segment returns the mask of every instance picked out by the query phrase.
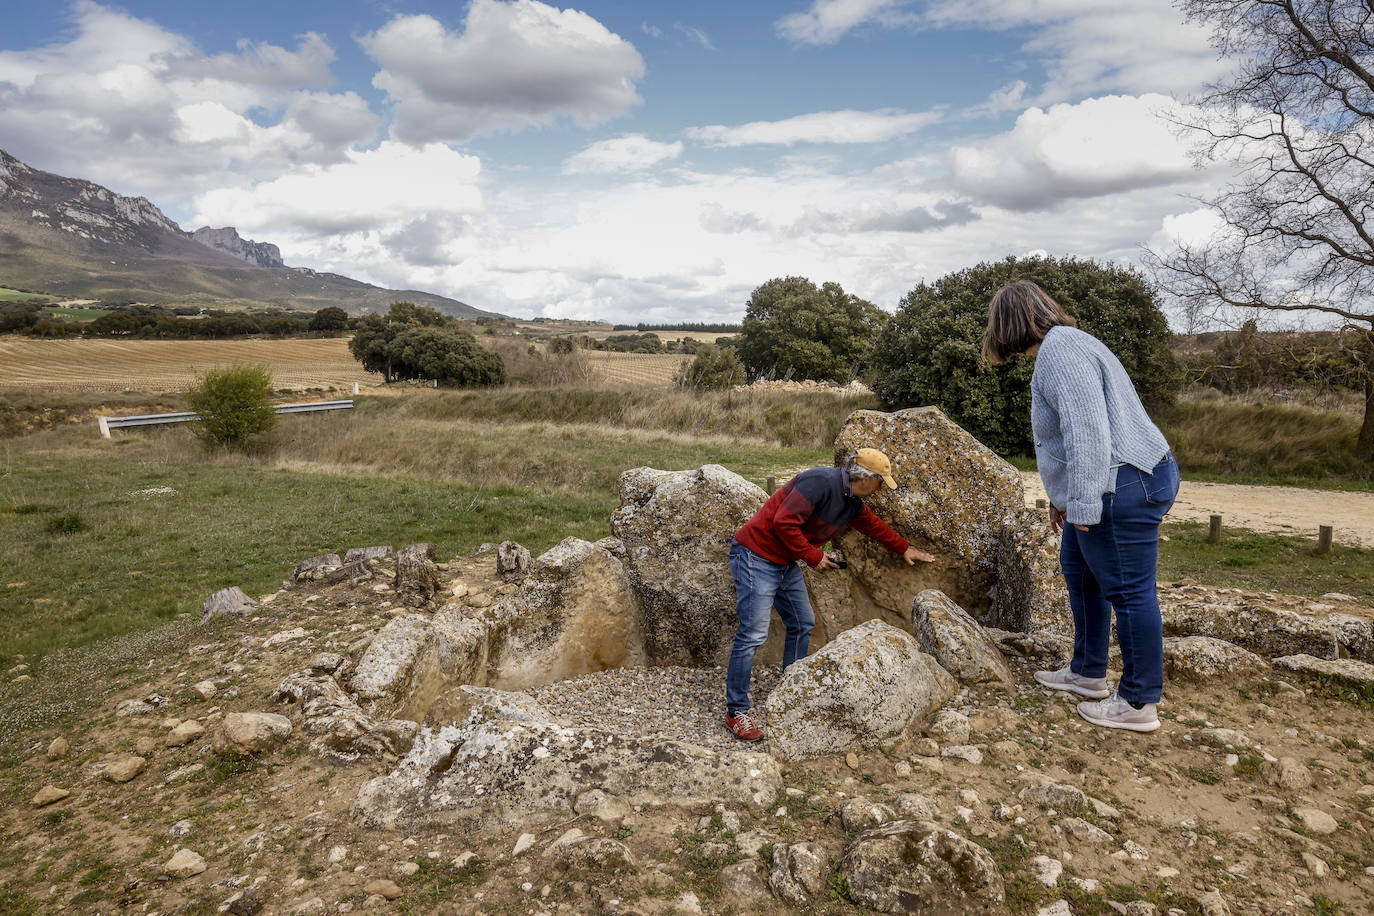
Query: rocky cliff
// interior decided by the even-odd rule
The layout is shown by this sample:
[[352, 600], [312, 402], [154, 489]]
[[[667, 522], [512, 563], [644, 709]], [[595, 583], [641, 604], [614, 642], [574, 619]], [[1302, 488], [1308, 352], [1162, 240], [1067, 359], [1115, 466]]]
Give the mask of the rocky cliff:
[[279, 248], [273, 244], [242, 239], [234, 227], [211, 228], [207, 226], [196, 230], [188, 235], [195, 241], [209, 247], [229, 254], [255, 267], [274, 268], [285, 267]]

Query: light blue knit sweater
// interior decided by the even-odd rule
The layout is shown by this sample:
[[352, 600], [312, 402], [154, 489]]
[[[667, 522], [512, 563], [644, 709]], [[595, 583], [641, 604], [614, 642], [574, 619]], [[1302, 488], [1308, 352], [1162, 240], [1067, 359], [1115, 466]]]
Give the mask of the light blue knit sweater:
[[1130, 379], [1119, 361], [1100, 340], [1076, 328], [1056, 325], [1046, 335], [1037, 354], [1031, 384], [1032, 398], [1031, 417], [1039, 471], [1051, 505], [1065, 510], [1068, 524], [1092, 525], [1100, 521], [1103, 495], [1115, 490], [1116, 468], [1126, 463], [1149, 473], [1169, 451], [1168, 442], [1146, 413]]

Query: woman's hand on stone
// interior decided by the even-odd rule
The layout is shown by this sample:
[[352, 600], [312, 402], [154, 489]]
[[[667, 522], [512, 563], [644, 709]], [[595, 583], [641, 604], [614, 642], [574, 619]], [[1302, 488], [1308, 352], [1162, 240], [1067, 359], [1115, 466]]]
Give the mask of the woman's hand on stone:
[[914, 547], [909, 547], [902, 556], [909, 565], [914, 565], [917, 560], [926, 563], [931, 563], [935, 561], [935, 557], [931, 554], [917, 549]]

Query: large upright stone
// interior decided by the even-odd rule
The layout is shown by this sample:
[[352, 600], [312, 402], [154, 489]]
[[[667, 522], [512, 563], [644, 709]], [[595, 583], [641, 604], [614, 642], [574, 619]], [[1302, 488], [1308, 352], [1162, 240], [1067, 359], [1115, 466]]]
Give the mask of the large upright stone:
[[625, 544], [628, 579], [642, 609], [642, 630], [648, 662], [655, 664], [711, 665], [726, 664], [737, 623], [734, 588], [729, 568], [730, 538], [764, 502], [766, 495], [758, 486], [716, 464], [690, 471], [662, 471], [649, 468], [627, 469], [619, 478], [620, 507], [612, 515], [612, 532]]
[[992, 683], [1014, 693], [1015, 678], [996, 644], [965, 611], [939, 590], [929, 589], [917, 594], [912, 605], [912, 628], [922, 650], [934, 657], [939, 664], [964, 684]]
[[244, 593], [240, 587], [232, 586], [213, 593], [203, 601], [202, 614], [199, 623], [204, 624], [217, 617], [225, 616], [238, 617], [250, 615], [258, 605]]
[[620, 560], [602, 548], [576, 538], [568, 538], [531, 562], [521, 590], [501, 600], [489, 615], [491, 643], [486, 655], [489, 686], [511, 690], [614, 668], [640, 665], [644, 663], [643, 640], [639, 630], [639, 608]]
[[573, 727], [555, 718], [527, 696], [484, 688], [465, 688], [478, 700], [465, 724], [423, 731], [409, 755], [390, 773], [365, 783], [354, 803], [353, 812], [363, 826], [405, 830], [505, 827], [545, 813], [571, 814], [577, 797], [595, 788], [635, 805], [769, 805], [782, 788], [779, 764], [766, 755], [741, 751], [717, 752], [651, 734], [618, 734], [589, 727]]
[[935, 564], [905, 568], [863, 537], [850, 533], [843, 540], [852, 578], [880, 609], [905, 617], [917, 592], [937, 587], [973, 615], [1003, 629], [1072, 631], [1056, 554], [1043, 519], [1026, 510], [1019, 472], [946, 417], [938, 408], [926, 407], [887, 413], [863, 410], [850, 414], [835, 441], [836, 461], [866, 446], [880, 449], [891, 459], [898, 490], [881, 490], [867, 500], [873, 511], [905, 538], [937, 555]]
[[801, 760], [842, 753], [861, 747], [878, 748], [894, 743], [913, 725], [922, 722], [952, 696], [958, 687], [953, 677], [921, 651], [912, 635], [875, 619], [843, 632], [819, 651], [789, 667], [764, 704], [771, 752], [785, 760]]
[[440, 587], [438, 570], [433, 560], [435, 547], [427, 542], [407, 546], [397, 555], [394, 586], [399, 594], [425, 601], [433, 597]]
[[439, 639], [428, 618], [421, 615], [408, 615], [393, 619], [377, 634], [359, 660], [350, 677], [349, 684], [361, 704], [373, 714], [422, 721], [430, 703], [445, 687], [445, 679], [441, 668]]

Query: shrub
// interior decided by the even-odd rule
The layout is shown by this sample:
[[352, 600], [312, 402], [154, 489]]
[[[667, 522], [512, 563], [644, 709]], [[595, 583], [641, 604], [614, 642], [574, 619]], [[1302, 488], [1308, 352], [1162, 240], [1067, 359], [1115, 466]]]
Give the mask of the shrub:
[[1144, 279], [1131, 269], [1101, 265], [1089, 260], [1042, 258], [1012, 259], [982, 264], [917, 286], [903, 298], [898, 311], [875, 347], [877, 375], [873, 388], [885, 409], [934, 405], [985, 444], [1004, 455], [1032, 453], [1029, 384], [1034, 361], [1016, 358], [1000, 366], [986, 366], [980, 358], [990, 296], [1001, 286], [1019, 280], [1034, 280], [1076, 319], [1081, 329], [1101, 339], [1117, 356], [1132, 379], [1148, 411], [1155, 413], [1172, 406], [1178, 382], [1168, 325]]
[[734, 350], [709, 344], [702, 344], [691, 361], [684, 364], [674, 381], [678, 386], [698, 391], [729, 388], [745, 382], [745, 370]]
[[774, 278], [756, 288], [751, 295], [736, 349], [750, 379], [765, 377], [842, 382], [868, 375], [871, 346], [888, 316], [871, 303], [848, 294], [837, 284], [829, 281], [819, 288], [805, 277]]
[[504, 365], [500, 356], [481, 347], [472, 335], [453, 327], [414, 327], [401, 332], [390, 344], [394, 355], [392, 366], [393, 376], [404, 379], [432, 379], [447, 387], [468, 387], [500, 384], [505, 381]]
[[207, 448], [220, 447], [246, 451], [253, 437], [265, 434], [275, 426], [278, 419], [271, 402], [272, 388], [271, 374], [264, 366], [236, 365], [230, 368], [208, 371], [187, 394], [187, 402], [200, 418], [192, 427]]

